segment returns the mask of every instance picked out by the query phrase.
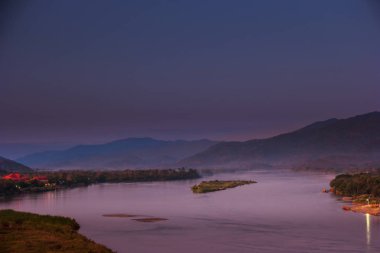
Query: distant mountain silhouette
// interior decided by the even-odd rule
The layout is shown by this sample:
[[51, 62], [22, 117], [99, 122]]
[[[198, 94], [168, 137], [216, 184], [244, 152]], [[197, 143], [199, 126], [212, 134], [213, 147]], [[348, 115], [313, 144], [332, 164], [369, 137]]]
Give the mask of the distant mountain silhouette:
[[328, 166], [330, 161], [332, 166], [361, 166], [365, 164], [373, 166], [380, 164], [380, 112], [373, 112], [345, 119], [331, 119], [324, 121], [314, 123], [296, 131], [265, 139], [251, 140], [243, 142], [223, 142], [212, 146], [206, 150], [194, 155], [179, 162], [180, 165], [187, 166], [203, 167], [220, 166], [224, 167], [233, 166], [247, 166], [264, 165], [290, 167], [299, 166]]
[[35, 153], [16, 160], [34, 168], [51, 169], [117, 169], [154, 167], [167, 166], [173, 164], [186, 157], [204, 150], [218, 142], [207, 140], [185, 141], [182, 140], [170, 141], [155, 140], [151, 138], [130, 138], [97, 145], [81, 145], [62, 151], [50, 151]]
[[0, 172], [30, 172], [33, 170], [28, 167], [24, 165], [9, 159], [3, 158], [5, 157], [0, 157]]

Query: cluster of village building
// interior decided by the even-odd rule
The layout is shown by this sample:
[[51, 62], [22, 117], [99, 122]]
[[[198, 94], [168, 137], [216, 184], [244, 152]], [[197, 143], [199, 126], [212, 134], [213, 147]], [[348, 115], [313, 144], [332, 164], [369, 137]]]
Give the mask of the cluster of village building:
[[45, 176], [35, 176], [23, 175], [19, 173], [11, 173], [2, 177], [3, 180], [11, 180], [14, 182], [25, 182], [38, 181], [42, 183], [48, 183], [48, 178]]

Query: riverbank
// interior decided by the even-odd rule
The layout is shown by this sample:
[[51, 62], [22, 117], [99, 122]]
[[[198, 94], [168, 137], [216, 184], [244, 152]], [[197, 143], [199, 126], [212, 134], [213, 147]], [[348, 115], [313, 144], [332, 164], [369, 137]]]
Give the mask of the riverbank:
[[[159, 181], [187, 180], [200, 178], [199, 174], [196, 170], [192, 169], [178, 168], [180, 169], [166, 169], [160, 170], [156, 169], [148, 170], [134, 170], [112, 171], [64, 171], [42, 172], [37, 172], [21, 175], [17, 179], [4, 179], [8, 176], [4, 176], [0, 181], [0, 196], [6, 197], [21, 193], [30, 193], [51, 191], [68, 188], [72, 188], [102, 183], [142, 182]], [[38, 180], [35, 178], [42, 178], [45, 180]]]
[[57, 216], [41, 215], [30, 213], [13, 211], [15, 210], [0, 210], [0, 252], [40, 253], [45, 252], [80, 253], [84, 252], [103, 253], [111, 253], [113, 251], [102, 245], [95, 243], [84, 236], [78, 233], [80, 226], [74, 219]]
[[[159, 252], [162, 248], [168, 253], [185, 253], [204, 252], [206, 248], [219, 253], [228, 253], [256, 249], [260, 252], [275, 253], [284, 251], [284, 242], [288, 252], [311, 252], [315, 253], [344, 252], [349, 248], [353, 252], [361, 252], [368, 246], [371, 252], [380, 252], [380, 231], [377, 226], [378, 218], [374, 216], [369, 216], [371, 242], [366, 246], [366, 215], [357, 213], [345, 212], [340, 208], [345, 204], [332, 195], [318, 192], [323, 186], [327, 187], [330, 178], [323, 175], [305, 175], [292, 172], [275, 172], [259, 171], [228, 174], [218, 174], [208, 178], [193, 180], [146, 183], [93, 185], [87, 188], [79, 188], [55, 193], [27, 194], [5, 201], [0, 201], [0, 208], [13, 209], [44, 214], [71, 216], [77, 220], [81, 226], [79, 233], [120, 253], [127, 252]], [[190, 187], [201, 182], [215, 179], [222, 180], [254, 180], [258, 183], [211, 193], [194, 194]], [[140, 217], [113, 218], [104, 217], [102, 214], [127, 216], [132, 215], [136, 216], [143, 215], [170, 219], [166, 221], [147, 223], [131, 220]], [[294, 244], [292, 240], [288, 243], [284, 238], [296, 238], [301, 244]]]
[[380, 216], [380, 208], [379, 204], [354, 204], [351, 206], [344, 206], [341, 208], [345, 211], [352, 211], [352, 212], [368, 214], [375, 216]]
[[380, 216], [380, 175], [377, 173], [358, 173], [356, 174], [345, 174], [337, 175], [330, 183], [331, 188], [329, 191], [338, 196], [341, 196], [343, 201], [350, 203], [350, 205], [345, 205], [341, 208], [346, 211], [352, 211], [352, 212], [368, 214], [376, 216]]

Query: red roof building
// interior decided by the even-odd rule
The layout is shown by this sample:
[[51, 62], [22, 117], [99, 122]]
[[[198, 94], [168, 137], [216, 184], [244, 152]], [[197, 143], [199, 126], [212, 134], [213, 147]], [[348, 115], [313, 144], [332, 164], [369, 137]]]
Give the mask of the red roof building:
[[45, 176], [35, 176], [31, 178], [30, 177], [25, 175], [21, 175], [20, 173], [12, 173], [7, 175], [6, 175], [2, 177], [2, 179], [7, 180], [11, 180], [15, 182], [25, 182], [34, 181], [32, 180], [38, 181], [44, 183], [48, 183], [48, 178]]
[[33, 176], [35, 177], [31, 178], [31, 180], [35, 180], [43, 182], [48, 182], [48, 178], [45, 176]]
[[6, 175], [2, 177], [2, 179], [15, 181], [16, 182], [25, 181], [29, 180], [29, 177], [28, 176], [24, 176], [19, 173], [13, 173]]

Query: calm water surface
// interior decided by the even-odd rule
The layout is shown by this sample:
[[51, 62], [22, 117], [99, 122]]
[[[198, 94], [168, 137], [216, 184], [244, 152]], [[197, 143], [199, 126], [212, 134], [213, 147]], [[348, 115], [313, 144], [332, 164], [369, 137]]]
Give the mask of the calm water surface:
[[[81, 225], [80, 232], [92, 239], [109, 247], [118, 252], [144, 253], [149, 252], [181, 253], [194, 252], [274, 252], [380, 252], [380, 217], [376, 217], [341, 211], [342, 203], [332, 196], [321, 192], [322, 187], [326, 187], [333, 176], [286, 172], [264, 172], [256, 171], [240, 173], [215, 175], [206, 179], [253, 179], [259, 183], [218, 192], [200, 195], [191, 193], [190, 186], [202, 180], [168, 182], [105, 184], [33, 195], [20, 196], [9, 201], [0, 201], [0, 208], [11, 208], [17, 210], [74, 217]], [[106, 218], [101, 214], [123, 213], [166, 218], [170, 220], [154, 223], [141, 223], [128, 218]]]

